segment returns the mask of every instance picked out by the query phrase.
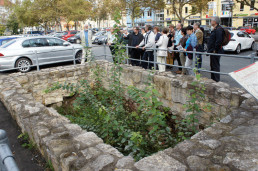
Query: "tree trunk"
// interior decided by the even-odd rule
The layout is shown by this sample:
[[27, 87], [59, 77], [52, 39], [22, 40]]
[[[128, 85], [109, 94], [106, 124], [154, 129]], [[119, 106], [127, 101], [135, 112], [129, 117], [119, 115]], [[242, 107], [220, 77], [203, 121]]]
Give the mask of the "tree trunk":
[[67, 31], [69, 31], [69, 23], [68, 21], [66, 27]]
[[47, 21], [44, 25], [44, 31], [46, 35], [47, 32]]
[[76, 31], [77, 29], [77, 21], [74, 21], [75, 27], [74, 25]]

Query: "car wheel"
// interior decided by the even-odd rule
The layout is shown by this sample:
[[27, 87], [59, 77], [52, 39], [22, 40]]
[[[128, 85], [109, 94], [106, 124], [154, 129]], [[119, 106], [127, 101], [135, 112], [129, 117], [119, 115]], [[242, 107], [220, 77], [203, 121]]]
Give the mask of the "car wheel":
[[241, 45], [239, 43], [236, 49], [236, 53], [239, 54], [241, 51]]
[[255, 51], [256, 50], [255, 45], [256, 45], [255, 42], [253, 42], [250, 49], [253, 51]]
[[76, 43], [79, 44], [82, 42], [78, 39], [76, 39]]
[[78, 64], [80, 64], [82, 60], [82, 51], [78, 51], [80, 52], [77, 52], [75, 57], [77, 65]]
[[98, 43], [98, 45], [101, 45], [101, 43]]
[[17, 60], [15, 66], [19, 72], [26, 73], [24, 72], [29, 72], [31, 69], [32, 62], [27, 58], [21, 58]]

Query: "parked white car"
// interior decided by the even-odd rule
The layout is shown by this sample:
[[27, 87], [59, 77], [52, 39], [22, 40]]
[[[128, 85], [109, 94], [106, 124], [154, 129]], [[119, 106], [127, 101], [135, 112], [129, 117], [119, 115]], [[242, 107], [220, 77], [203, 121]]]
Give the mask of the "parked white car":
[[68, 42], [58, 38], [52, 37], [42, 36], [40, 37], [32, 37], [20, 38], [12, 40], [5, 44], [0, 47], [0, 70], [10, 69], [17, 68], [21, 72], [26, 72], [30, 71], [32, 65], [36, 65], [38, 60], [39, 65], [45, 65], [53, 63], [68, 61], [73, 61], [75, 57], [79, 63], [81, 60], [83, 47], [78, 44], [72, 44]]
[[224, 51], [234, 51], [238, 54], [242, 51], [240, 50], [250, 49], [255, 50], [255, 39], [253, 38], [248, 34], [244, 32], [236, 30], [237, 31], [230, 31], [231, 35], [231, 39], [227, 46], [223, 46]]

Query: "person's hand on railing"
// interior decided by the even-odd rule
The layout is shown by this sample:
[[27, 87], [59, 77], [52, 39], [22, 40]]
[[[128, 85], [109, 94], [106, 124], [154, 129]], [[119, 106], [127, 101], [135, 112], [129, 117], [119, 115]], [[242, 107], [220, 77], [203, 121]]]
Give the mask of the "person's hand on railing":
[[136, 46], [136, 48], [139, 48], [139, 46]]
[[142, 50], [145, 50], [145, 47], [142, 47]]

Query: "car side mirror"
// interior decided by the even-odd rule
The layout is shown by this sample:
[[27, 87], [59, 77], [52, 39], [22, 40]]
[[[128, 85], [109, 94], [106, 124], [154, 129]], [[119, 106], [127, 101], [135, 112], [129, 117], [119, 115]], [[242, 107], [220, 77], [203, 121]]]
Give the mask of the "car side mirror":
[[70, 43], [66, 42], [65, 43], [64, 41], [63, 46], [70, 46]]

